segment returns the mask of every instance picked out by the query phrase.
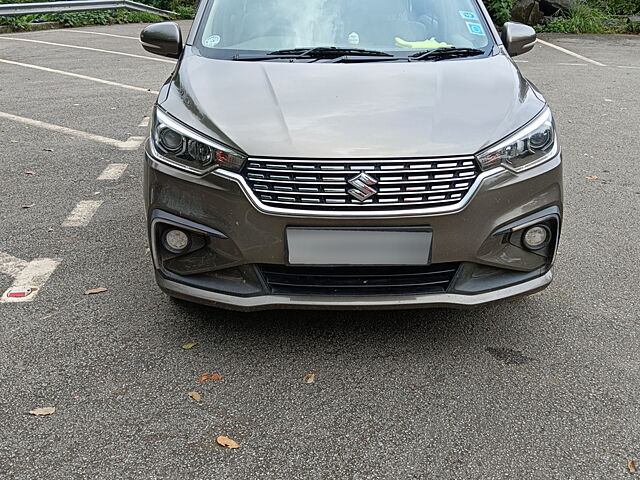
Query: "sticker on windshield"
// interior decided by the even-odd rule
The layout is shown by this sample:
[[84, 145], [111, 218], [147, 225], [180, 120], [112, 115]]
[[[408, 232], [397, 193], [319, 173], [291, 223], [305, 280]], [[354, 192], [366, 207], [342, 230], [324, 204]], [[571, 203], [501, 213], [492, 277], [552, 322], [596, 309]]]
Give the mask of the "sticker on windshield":
[[483, 28], [482, 25], [476, 23], [466, 22], [466, 24], [470, 33], [472, 34], [485, 36], [485, 33]]
[[460, 16], [464, 19], [469, 20], [477, 20], [477, 17], [475, 13], [474, 12], [466, 11], [459, 11]]
[[360, 38], [358, 33], [354, 32], [353, 32], [349, 35], [348, 39], [349, 43], [353, 45], [358, 45], [360, 42]]
[[205, 40], [204, 45], [204, 46], [209, 48], [213, 48], [218, 44], [220, 43], [221, 39], [222, 38], [218, 35], [212, 35]]

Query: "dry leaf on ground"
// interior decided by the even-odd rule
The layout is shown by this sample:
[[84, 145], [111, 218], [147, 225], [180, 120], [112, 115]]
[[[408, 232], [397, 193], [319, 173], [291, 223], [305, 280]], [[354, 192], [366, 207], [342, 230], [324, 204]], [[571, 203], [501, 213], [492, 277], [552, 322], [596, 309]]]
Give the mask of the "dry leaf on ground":
[[199, 345], [199, 342], [195, 342], [191, 343], [188, 343], [182, 346], [181, 348], [185, 350], [189, 350]]
[[200, 394], [197, 392], [188, 392], [187, 395], [197, 402], [201, 402], [202, 399]]
[[28, 170], [24, 172], [27, 175], [36, 175], [37, 173], [35, 171], [31, 170]]
[[98, 287], [100, 288], [96, 288], [88, 290], [84, 292], [84, 295], [90, 295], [102, 293], [107, 291], [109, 289], [102, 287]]
[[627, 465], [628, 469], [630, 473], [637, 473], [638, 470], [637, 469], [636, 462], [633, 460], [629, 459]]
[[218, 381], [223, 379], [224, 378], [222, 375], [205, 373], [200, 376], [197, 381], [201, 384], [209, 380]]
[[588, 181], [589, 180], [594, 180], [598, 179], [598, 176], [593, 175], [591, 176], [586, 177]]
[[217, 443], [222, 446], [232, 449], [236, 449], [240, 447], [238, 443], [231, 439], [225, 436], [218, 436], [216, 439]]
[[23, 210], [24, 209], [29, 209], [37, 205], [34, 203], [30, 203], [32, 204], [28, 204], [22, 205]]
[[32, 415], [39, 416], [45, 416], [53, 414], [56, 411], [55, 407], [42, 407], [44, 408], [39, 408], [29, 411], [28, 413]]
[[308, 384], [314, 383], [315, 379], [315, 374], [313, 373], [311, 373], [304, 376], [304, 381]]

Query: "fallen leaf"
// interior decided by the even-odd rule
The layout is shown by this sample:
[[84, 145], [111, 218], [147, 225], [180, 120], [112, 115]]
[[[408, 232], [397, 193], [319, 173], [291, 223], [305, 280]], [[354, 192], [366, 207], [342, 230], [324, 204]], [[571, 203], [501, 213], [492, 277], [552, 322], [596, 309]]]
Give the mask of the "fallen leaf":
[[197, 392], [188, 392], [187, 395], [197, 402], [200, 403], [201, 401], [201, 395]]
[[184, 345], [183, 344], [181, 348], [185, 350], [189, 350], [199, 345], [199, 342], [192, 342], [194, 343], [189, 343]]
[[24, 172], [27, 175], [36, 175], [37, 173], [35, 171], [31, 170], [28, 170]]
[[96, 288], [88, 290], [84, 292], [84, 295], [90, 295], [102, 293], [107, 291], [109, 289], [102, 287], [98, 287], [100, 288]]
[[589, 180], [594, 180], [598, 179], [598, 176], [593, 175], [591, 176], [586, 177], [588, 181]]
[[201, 384], [209, 380], [218, 381], [223, 379], [224, 378], [222, 375], [205, 373], [200, 376], [197, 381]]
[[627, 463], [627, 467], [630, 473], [637, 473], [637, 468], [635, 460], [629, 459]]
[[47, 227], [47, 232], [49, 232], [49, 233], [54, 231], [54, 229], [50, 227], [48, 229]]
[[46, 407], [42, 408], [38, 408], [30, 411], [28, 413], [32, 415], [39, 416], [45, 416], [53, 414], [56, 410], [55, 407]]
[[232, 449], [236, 449], [240, 447], [238, 443], [231, 439], [225, 436], [218, 436], [216, 439], [217, 443], [222, 446]]
[[37, 204], [33, 203], [30, 203], [32, 204], [28, 204], [22, 205], [23, 210], [24, 209], [28, 209], [32, 208]]
[[573, 123], [573, 121], [572, 120], [568, 120], [567, 123]]
[[52, 152], [54, 152], [54, 149], [50, 148], [44, 148], [43, 151]]
[[109, 109], [114, 110], [118, 109], [116, 108], [118, 107], [112, 107]]
[[315, 374], [313, 373], [311, 373], [304, 376], [304, 381], [308, 384], [314, 383], [315, 378]]

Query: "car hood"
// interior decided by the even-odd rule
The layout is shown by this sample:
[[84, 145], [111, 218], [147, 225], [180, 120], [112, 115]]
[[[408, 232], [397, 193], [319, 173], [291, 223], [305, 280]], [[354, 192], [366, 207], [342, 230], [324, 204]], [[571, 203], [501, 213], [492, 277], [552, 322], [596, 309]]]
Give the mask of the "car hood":
[[506, 56], [436, 62], [339, 64], [229, 61], [210, 59], [186, 52], [171, 82], [167, 96], [160, 104], [170, 114], [195, 129], [251, 156], [293, 158], [379, 158], [464, 155], [473, 154], [513, 132], [531, 120], [544, 106], [544, 102]]

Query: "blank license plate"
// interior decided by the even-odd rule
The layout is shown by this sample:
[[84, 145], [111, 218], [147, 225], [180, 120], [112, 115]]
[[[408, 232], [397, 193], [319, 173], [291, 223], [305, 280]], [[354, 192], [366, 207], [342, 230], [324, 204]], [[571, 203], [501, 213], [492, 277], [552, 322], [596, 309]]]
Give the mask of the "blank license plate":
[[310, 229], [296, 228], [287, 228], [288, 257], [290, 265], [428, 265], [430, 261], [430, 252], [432, 237], [432, 230], [410, 230], [400, 231], [378, 230]]

